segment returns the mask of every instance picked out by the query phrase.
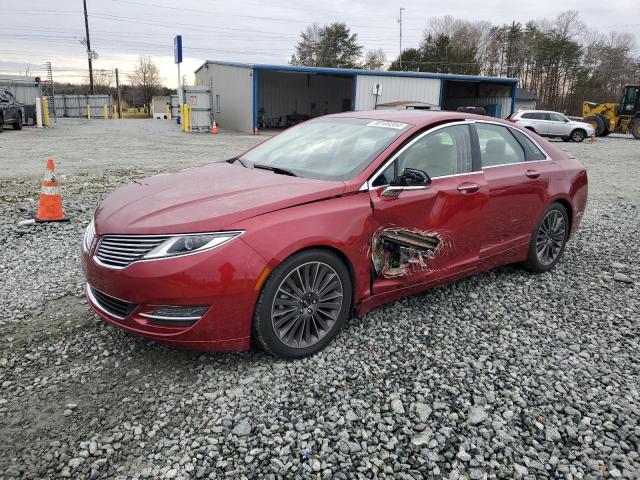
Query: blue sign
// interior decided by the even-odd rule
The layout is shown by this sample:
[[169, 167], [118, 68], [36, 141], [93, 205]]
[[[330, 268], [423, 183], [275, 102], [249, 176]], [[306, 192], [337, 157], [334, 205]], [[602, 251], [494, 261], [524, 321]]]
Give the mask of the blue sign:
[[177, 34], [174, 38], [174, 60], [176, 64], [182, 63], [182, 36]]

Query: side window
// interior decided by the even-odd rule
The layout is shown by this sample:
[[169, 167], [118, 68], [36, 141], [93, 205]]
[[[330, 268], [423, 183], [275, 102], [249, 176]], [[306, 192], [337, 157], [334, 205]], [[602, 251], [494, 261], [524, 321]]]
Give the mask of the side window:
[[499, 125], [490, 124], [478, 122], [476, 126], [481, 153], [481, 161], [483, 167], [509, 164], [517, 163], [525, 161], [525, 153], [523, 148], [509, 132], [507, 128]]
[[392, 162], [374, 181], [372, 185], [374, 187], [382, 186], [384, 185], [388, 185], [392, 182], [395, 177], [395, 166], [396, 162]]
[[415, 168], [423, 171], [433, 178], [468, 172], [472, 171], [472, 153], [469, 127], [465, 124], [446, 127], [425, 135], [408, 148], [396, 159], [399, 174], [406, 168]]
[[536, 114], [534, 113], [525, 113], [523, 114], [522, 114], [521, 118], [526, 119], [537, 119]]
[[545, 160], [546, 158], [545, 154], [535, 145], [535, 143], [528, 138], [527, 135], [515, 129], [508, 129], [514, 136], [518, 141], [525, 151], [526, 160], [528, 161]]
[[549, 113], [550, 119], [551, 121], [560, 122], [565, 122], [565, 117], [562, 116], [562, 115], [555, 113]]

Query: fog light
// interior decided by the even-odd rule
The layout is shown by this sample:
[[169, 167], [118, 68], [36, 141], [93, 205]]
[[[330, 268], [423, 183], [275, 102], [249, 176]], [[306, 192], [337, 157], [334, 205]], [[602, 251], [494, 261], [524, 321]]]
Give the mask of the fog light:
[[207, 307], [193, 306], [158, 306], [153, 308], [148, 312], [140, 313], [140, 316], [145, 318], [153, 323], [165, 325], [188, 326], [193, 324], [202, 317], [207, 310]]

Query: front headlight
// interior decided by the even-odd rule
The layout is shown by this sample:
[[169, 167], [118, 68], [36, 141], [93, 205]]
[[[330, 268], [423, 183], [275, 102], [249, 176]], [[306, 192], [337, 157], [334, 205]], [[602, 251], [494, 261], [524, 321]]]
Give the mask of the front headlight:
[[244, 231], [234, 231], [232, 232], [204, 233], [205, 234], [191, 234], [172, 237], [156, 247], [143, 257], [145, 259], [153, 259], [177, 256], [200, 252], [212, 249], [222, 245], [241, 235]]
[[96, 234], [95, 227], [94, 219], [92, 218], [85, 231], [83, 239], [82, 245], [84, 252], [88, 253], [91, 249]]

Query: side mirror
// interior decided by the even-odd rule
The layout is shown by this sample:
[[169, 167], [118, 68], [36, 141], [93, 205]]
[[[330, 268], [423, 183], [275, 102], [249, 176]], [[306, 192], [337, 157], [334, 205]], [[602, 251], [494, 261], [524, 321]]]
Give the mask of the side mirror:
[[391, 183], [391, 186], [406, 187], [428, 187], [431, 183], [431, 179], [427, 173], [421, 170], [412, 168], [405, 168], [399, 178], [398, 178]]
[[397, 197], [400, 193], [402, 191], [406, 189], [417, 190], [427, 189], [431, 184], [431, 179], [426, 172], [418, 169], [410, 168], [405, 168], [400, 176], [393, 181], [392, 181], [390, 185], [386, 187], [382, 193], [382, 196], [389, 197]]

